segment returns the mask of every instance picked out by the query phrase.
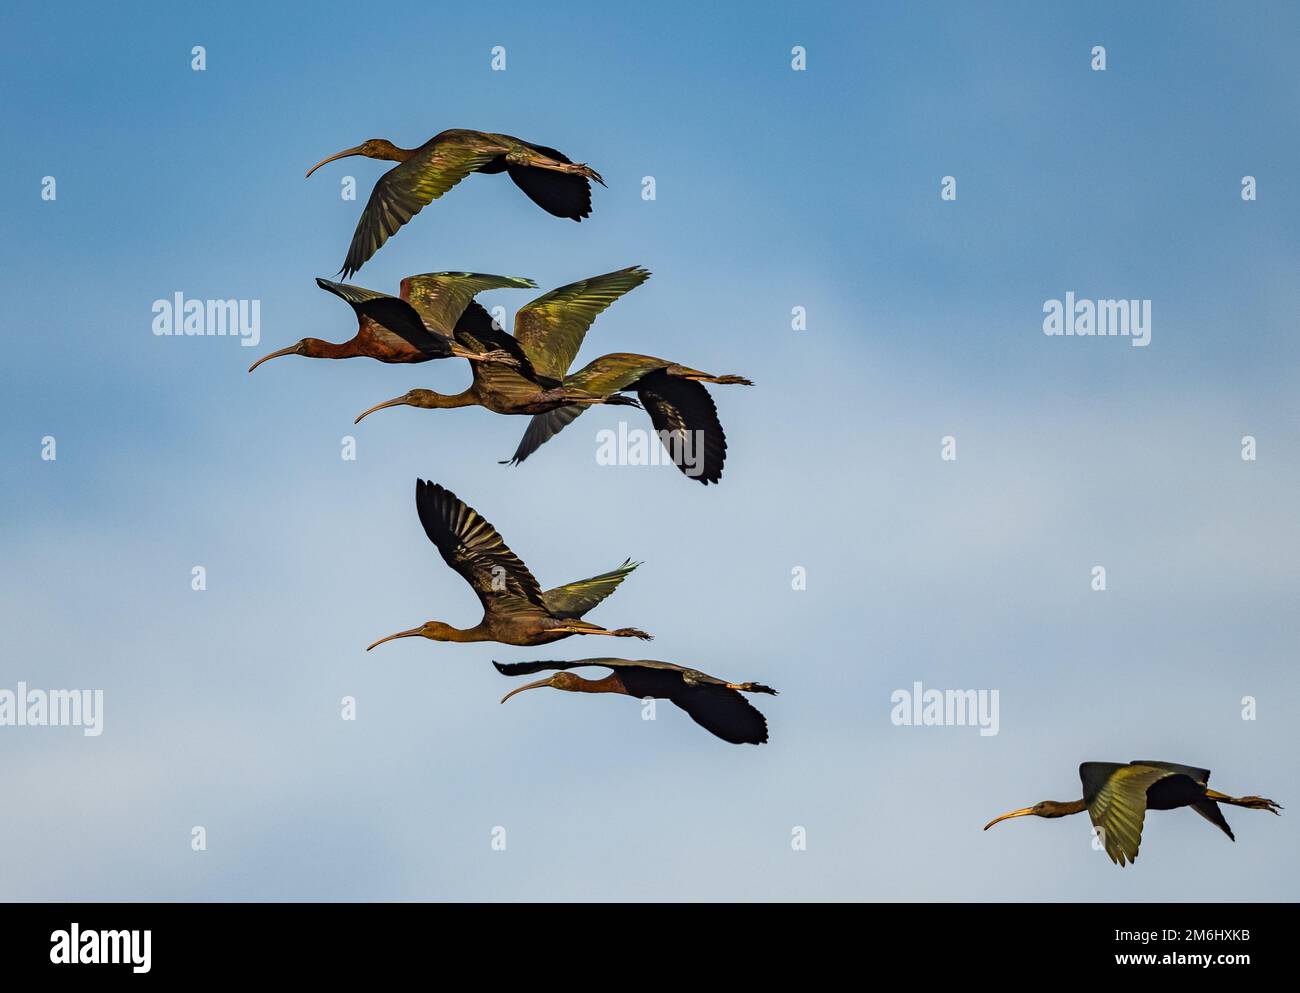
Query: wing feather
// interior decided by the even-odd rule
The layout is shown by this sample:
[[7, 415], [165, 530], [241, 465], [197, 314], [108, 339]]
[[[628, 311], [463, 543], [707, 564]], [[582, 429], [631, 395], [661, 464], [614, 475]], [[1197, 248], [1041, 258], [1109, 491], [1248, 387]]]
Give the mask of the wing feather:
[[400, 296], [416, 309], [425, 322], [450, 336], [457, 323], [477, 294], [491, 289], [510, 288], [535, 288], [536, 284], [531, 279], [464, 272], [439, 272], [408, 276], [401, 281]]
[[580, 618], [613, 593], [625, 578], [641, 564], [627, 560], [614, 570], [586, 579], [574, 582], [545, 591], [542, 595], [543, 601], [552, 616], [565, 619]]
[[419, 149], [408, 159], [382, 175], [375, 185], [356, 228], [344, 263], [340, 271], [346, 279], [361, 268], [396, 231], [424, 207], [444, 194], [471, 173], [491, 162], [507, 150], [500, 141], [480, 132], [468, 131], [451, 131], [440, 134]]
[[489, 602], [505, 597], [514, 597], [545, 609], [539, 584], [524, 564], [510, 549], [493, 526], [451, 492], [438, 484], [417, 480], [416, 500], [419, 516], [426, 533], [448, 565], [463, 577], [475, 591], [486, 608]]
[[1178, 773], [1168, 769], [1137, 765], [1114, 766], [1106, 775], [1100, 776], [1098, 766], [1113, 766], [1109, 763], [1084, 763], [1079, 770], [1084, 786], [1088, 812], [1093, 824], [1101, 833], [1101, 839], [1109, 858], [1121, 866], [1135, 861], [1138, 855], [1146, 810], [1146, 795], [1149, 787], [1160, 780]]
[[348, 302], [361, 322], [369, 321], [421, 350], [446, 357], [450, 355], [450, 337], [427, 325], [417, 310], [406, 300], [353, 285], [317, 278], [317, 286]]
[[516, 313], [515, 334], [539, 374], [558, 380], [563, 379], [579, 350], [586, 334], [596, 317], [620, 297], [649, 279], [650, 271], [638, 266], [632, 267], [585, 279], [554, 289], [532, 301]]

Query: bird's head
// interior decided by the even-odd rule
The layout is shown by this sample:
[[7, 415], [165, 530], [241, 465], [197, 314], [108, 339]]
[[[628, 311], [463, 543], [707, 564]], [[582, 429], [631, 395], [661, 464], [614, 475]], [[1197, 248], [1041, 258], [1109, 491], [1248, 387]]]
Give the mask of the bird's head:
[[406, 158], [402, 151], [386, 139], [378, 138], [371, 138], [356, 146], [343, 150], [322, 160], [310, 169], [305, 176], [309, 177], [315, 171], [327, 163], [343, 158], [358, 155], [370, 158], [397, 161], [402, 161]]
[[316, 346], [323, 344], [319, 339], [309, 338], [304, 338], [293, 345], [270, 353], [260, 358], [251, 365], [248, 370], [250, 373], [261, 364], [273, 358], [288, 355], [299, 355], [312, 356], [317, 350]]
[[381, 644], [396, 639], [419, 636], [434, 641], [455, 641], [458, 630], [443, 622], [437, 621], [429, 621], [418, 627], [393, 634], [382, 638], [369, 645], [366, 650], [369, 651]]
[[412, 389], [405, 394], [376, 405], [364, 411], [356, 417], [354, 423], [359, 423], [361, 419], [378, 410], [393, 407], [405, 405], [427, 409], [436, 409], [450, 406], [447, 396], [428, 389]]
[[518, 687], [505, 695], [500, 702], [504, 704], [510, 697], [529, 689], [544, 687], [551, 687], [562, 690], [575, 691], [579, 689], [584, 681], [581, 677], [567, 671], [560, 671], [544, 679]]
[[1079, 812], [1083, 807], [1082, 801], [1064, 802], [1046, 800], [1029, 807], [1016, 810], [997, 817], [984, 826], [985, 831], [998, 822], [1012, 818], [1031, 815], [1048, 818], [1060, 817]]

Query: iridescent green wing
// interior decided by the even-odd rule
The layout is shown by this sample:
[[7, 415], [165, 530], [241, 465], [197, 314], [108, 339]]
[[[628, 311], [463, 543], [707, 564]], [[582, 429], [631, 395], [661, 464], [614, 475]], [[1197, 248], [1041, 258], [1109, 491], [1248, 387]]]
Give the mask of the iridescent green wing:
[[[646, 376], [671, 365], [668, 361], [648, 356], [625, 353], [613, 353], [597, 358], [577, 372], [564, 378], [562, 385], [601, 396], [608, 396], [633, 387]], [[572, 404], [533, 416], [512, 457], [505, 462], [519, 464], [579, 416], [586, 409], [586, 405]]]
[[356, 228], [341, 272], [346, 280], [357, 270], [401, 227], [424, 207], [444, 194], [471, 173], [494, 160], [508, 150], [496, 137], [473, 131], [448, 131], [437, 136], [419, 149], [408, 159], [387, 172], [376, 183]]
[[633, 388], [644, 377], [655, 371], [666, 369], [674, 364], [667, 360], [645, 355], [629, 353], [610, 353], [593, 360], [577, 372], [565, 377], [563, 381], [565, 386], [604, 396]]
[[1112, 763], [1083, 763], [1079, 770], [1084, 789], [1084, 798], [1092, 823], [1100, 832], [1104, 847], [1111, 860], [1122, 866], [1135, 860], [1138, 854], [1146, 809], [1147, 791], [1152, 784], [1177, 773], [1169, 769], [1138, 765], [1119, 765]]
[[544, 443], [552, 438], [587, 409], [587, 405], [579, 404], [572, 404], [532, 416], [523, 436], [511, 458], [507, 460], [502, 460], [502, 464], [516, 465], [521, 463]]
[[552, 616], [565, 619], [580, 618], [609, 596], [640, 563], [635, 563], [628, 559], [616, 569], [584, 580], [574, 582], [545, 591], [542, 595], [543, 602]]
[[582, 280], [553, 290], [530, 302], [515, 315], [515, 334], [540, 375], [557, 380], [563, 379], [579, 350], [587, 331], [598, 315], [620, 297], [649, 278], [650, 272], [640, 267], [632, 267]]
[[476, 295], [487, 290], [503, 288], [535, 288], [536, 284], [531, 280], [525, 278], [463, 272], [438, 272], [408, 276], [400, 282], [400, 296], [417, 310], [424, 321], [445, 334], [451, 335], [458, 321]]

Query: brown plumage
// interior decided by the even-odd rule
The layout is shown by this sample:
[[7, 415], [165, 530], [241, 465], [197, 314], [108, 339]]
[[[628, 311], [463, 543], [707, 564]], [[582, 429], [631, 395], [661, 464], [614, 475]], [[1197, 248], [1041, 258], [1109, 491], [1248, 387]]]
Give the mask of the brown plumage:
[[[496, 669], [506, 675], [524, 675], [546, 670], [558, 670], [555, 675], [516, 688], [502, 698], [502, 702], [525, 690], [547, 686], [569, 692], [622, 694], [639, 699], [652, 698], [667, 699], [683, 710], [698, 724], [719, 738], [734, 744], [761, 744], [768, 740], [767, 724], [763, 714], [750, 704], [742, 694], [757, 693], [775, 695], [777, 691], [760, 683], [730, 683], [691, 668], [656, 660], [629, 660], [617, 658], [590, 658], [568, 662], [546, 661], [505, 664], [494, 662]], [[600, 666], [611, 669], [609, 676], [596, 680], [585, 679], [567, 670], [589, 666]]]
[[427, 537], [437, 547], [445, 562], [465, 580], [477, 594], [483, 609], [483, 620], [469, 629], [459, 629], [439, 621], [429, 621], [419, 627], [382, 638], [370, 645], [367, 650], [392, 639], [420, 636], [433, 641], [466, 642], [494, 641], [512, 645], [535, 646], [547, 644], [572, 635], [596, 635], [650, 639], [650, 635], [636, 628], [607, 629], [580, 619], [614, 591], [639, 564], [629, 560], [610, 572], [543, 591], [531, 572], [504, 542], [495, 528], [474, 510], [441, 485], [417, 480], [416, 500], [419, 516]]
[[505, 171], [533, 202], [552, 215], [579, 221], [591, 213], [590, 179], [604, 184], [599, 174], [584, 164], [572, 162], [558, 150], [506, 135], [465, 129], [445, 130], [415, 149], [402, 149], [386, 139], [372, 139], [330, 156], [313, 166], [307, 176], [330, 161], [356, 155], [399, 162], [376, 182], [355, 231], [340, 273], [346, 279], [359, 270], [397, 230], [432, 201], [439, 198], [471, 173], [497, 174]]
[[487, 313], [473, 300], [476, 293], [495, 288], [527, 288], [536, 286], [530, 279], [458, 272], [442, 272], [407, 277], [401, 281], [399, 297], [318, 278], [317, 285], [348, 303], [358, 318], [358, 331], [352, 339], [338, 344], [311, 337], [257, 359], [248, 371], [275, 357], [293, 354], [309, 357], [336, 359], [366, 357], [387, 363], [418, 363], [442, 358], [461, 357], [474, 362], [501, 362], [516, 367], [520, 360], [509, 352], [481, 346], [476, 338], [466, 346], [460, 328], [490, 323]]
[[1255, 796], [1233, 797], [1207, 788], [1210, 770], [1164, 762], [1143, 760], [1123, 764], [1104, 762], [1085, 762], [1078, 768], [1084, 795], [1076, 801], [1046, 801], [999, 816], [987, 824], [984, 831], [1003, 820], [1030, 815], [1048, 818], [1067, 816], [1087, 810], [1103, 847], [1112, 861], [1121, 866], [1135, 861], [1138, 855], [1146, 809], [1163, 810], [1190, 807], [1234, 840], [1233, 834], [1218, 805], [1223, 804], [1266, 810], [1277, 814], [1280, 808], [1274, 801]]
[[430, 410], [477, 406], [505, 415], [529, 415], [533, 418], [509, 463], [518, 464], [592, 405], [642, 406], [648, 412], [657, 438], [682, 473], [705, 484], [719, 482], [726, 456], [726, 439], [713, 399], [703, 384], [752, 385], [748, 379], [734, 375], [714, 375], [663, 358], [626, 352], [602, 355], [574, 373], [568, 372], [595, 317], [614, 301], [649, 277], [649, 273], [637, 266], [560, 287], [527, 304], [516, 315], [513, 337], [494, 325], [468, 327], [468, 317], [457, 330], [457, 340], [468, 348], [482, 352], [507, 352], [521, 359], [515, 366], [496, 362], [475, 364], [471, 386], [459, 394], [446, 395], [419, 388], [363, 411], [357, 421], [378, 410], [406, 405]]

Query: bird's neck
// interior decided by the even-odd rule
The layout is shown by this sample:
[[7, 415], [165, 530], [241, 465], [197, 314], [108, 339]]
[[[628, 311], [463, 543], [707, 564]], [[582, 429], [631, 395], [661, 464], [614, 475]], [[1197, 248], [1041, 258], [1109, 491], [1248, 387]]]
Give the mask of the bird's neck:
[[392, 161], [400, 162], [404, 162], [411, 158], [418, 149], [404, 149], [389, 143], [385, 149], [382, 158]]
[[430, 406], [436, 409], [452, 409], [477, 405], [479, 401], [472, 387], [460, 393], [451, 395], [433, 394]]
[[590, 693], [612, 693], [628, 695], [628, 691], [616, 673], [612, 673], [601, 679], [588, 679], [579, 677], [579, 683], [571, 689], [575, 692]]
[[444, 640], [457, 643], [467, 643], [489, 641], [494, 639], [487, 629], [485, 623], [481, 622], [470, 629], [461, 629], [449, 626]]
[[355, 338], [347, 342], [337, 343], [316, 339], [305, 339], [305, 354], [310, 357], [317, 358], [340, 359], [356, 357], [362, 354]]
[[1064, 816], [1076, 814], [1085, 810], [1087, 806], [1086, 801], [1082, 798], [1076, 801], [1060, 802], [1055, 802], [1053, 813], [1047, 816]]

